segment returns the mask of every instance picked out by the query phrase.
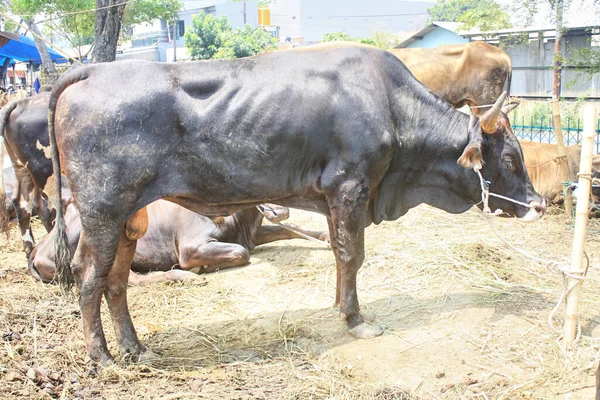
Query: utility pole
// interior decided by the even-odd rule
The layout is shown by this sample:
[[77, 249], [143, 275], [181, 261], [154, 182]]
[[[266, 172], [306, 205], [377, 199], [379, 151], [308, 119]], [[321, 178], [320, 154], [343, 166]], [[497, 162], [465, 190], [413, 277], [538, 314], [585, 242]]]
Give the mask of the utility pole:
[[246, 16], [247, 14], [246, 9], [247, 11], [246, 5], [246, 1], [244, 0], [243, 3], [243, 21], [245, 26], [246, 24], [247, 19]]
[[173, 62], [175, 62], [177, 61], [176, 54], [176, 50], [177, 32], [177, 20], [174, 20], [173, 27], [174, 28], [173, 35]]

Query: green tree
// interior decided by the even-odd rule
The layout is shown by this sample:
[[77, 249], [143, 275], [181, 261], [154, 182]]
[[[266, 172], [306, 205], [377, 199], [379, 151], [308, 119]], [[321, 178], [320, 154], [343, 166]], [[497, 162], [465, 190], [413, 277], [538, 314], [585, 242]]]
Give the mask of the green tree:
[[192, 28], [186, 31], [184, 36], [185, 46], [189, 49], [191, 58], [195, 60], [211, 59], [223, 45], [225, 41], [224, 33], [232, 30], [231, 25], [225, 16], [219, 18], [213, 15], [202, 12], [192, 17]]
[[242, 28], [233, 30], [225, 16], [219, 18], [210, 14], [202, 13], [192, 17], [192, 29], [186, 31], [184, 38], [186, 47], [190, 50], [191, 59], [198, 60], [216, 58], [236, 58], [245, 57], [257, 54], [264, 51], [276, 48], [277, 41], [271, 34], [260, 28], [253, 29], [250, 25], [246, 25]]
[[99, 62], [115, 60], [117, 43], [122, 27], [138, 23], [147, 22], [160, 18], [170, 21], [176, 18], [181, 7], [181, 0], [131, 0], [127, 3], [120, 0], [12, 0], [12, 12], [17, 15], [24, 15], [27, 22], [34, 22], [36, 14], [44, 17], [45, 26], [66, 39], [76, 48], [84, 44], [94, 44], [94, 61]]
[[346, 41], [358, 41], [352, 37], [348, 34], [344, 32], [333, 32], [331, 33], [327, 33], [322, 37], [321, 42]]
[[460, 29], [465, 30], [473, 28], [478, 28], [483, 31], [507, 28], [511, 27], [510, 17], [506, 10], [493, 0], [483, 2], [479, 0], [438, 0], [434, 6], [428, 9], [429, 16], [428, 23], [435, 21], [444, 21], [457, 22], [461, 23]]
[[321, 40], [322, 43], [326, 42], [341, 41], [348, 41], [371, 45], [384, 49], [391, 49], [401, 42], [399, 36], [385, 31], [374, 31], [370, 37], [366, 38], [353, 38], [349, 34], [342, 32], [326, 33]]
[[246, 25], [242, 28], [228, 32], [224, 32], [223, 38], [224, 38], [223, 46], [214, 54], [213, 58], [237, 58], [246, 57], [258, 54], [264, 51], [277, 48], [277, 39], [273, 37], [270, 33], [261, 28], [254, 29], [250, 25]]

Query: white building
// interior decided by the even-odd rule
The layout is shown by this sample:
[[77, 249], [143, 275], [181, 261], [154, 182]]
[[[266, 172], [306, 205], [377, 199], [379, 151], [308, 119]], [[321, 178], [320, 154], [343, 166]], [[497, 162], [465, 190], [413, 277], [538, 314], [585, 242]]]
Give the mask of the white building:
[[[183, 6], [177, 21], [156, 20], [149, 24], [142, 24], [133, 26], [132, 39], [129, 45], [122, 47], [117, 55], [117, 59], [135, 58], [156, 61], [173, 61], [175, 49], [177, 61], [189, 58], [189, 54], [185, 48], [183, 36], [186, 30], [192, 26], [192, 17], [202, 12], [220, 17], [226, 16], [233, 28], [242, 28], [246, 23], [254, 27], [258, 26], [258, 0], [239, 2], [228, 2], [227, 0], [215, 1], [183, 0]], [[172, 42], [175, 34], [175, 43]]]
[[363, 38], [370, 37], [374, 31], [387, 31], [393, 33], [412, 30], [418, 30], [423, 27], [428, 16], [427, 9], [434, 5], [434, 1], [384, 0], [283, 0], [271, 4], [271, 25], [279, 25], [281, 41], [290, 41], [296, 38], [303, 38], [306, 44], [319, 42], [326, 33], [343, 32], [357, 38]]

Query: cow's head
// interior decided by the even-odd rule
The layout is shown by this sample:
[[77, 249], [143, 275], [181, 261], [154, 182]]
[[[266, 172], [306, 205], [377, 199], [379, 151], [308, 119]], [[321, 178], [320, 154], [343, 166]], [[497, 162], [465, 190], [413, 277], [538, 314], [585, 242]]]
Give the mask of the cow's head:
[[[463, 167], [481, 171], [484, 179], [489, 182], [489, 191], [531, 206], [527, 207], [498, 197], [489, 197], [489, 206], [492, 211], [499, 209], [503, 211], [502, 216], [515, 216], [526, 221], [536, 220], [542, 216], [546, 208], [545, 200], [534, 190], [526, 170], [520, 145], [511, 128], [509, 118], [500, 110], [506, 97], [506, 91], [487, 112], [479, 119], [471, 115], [469, 126], [469, 142], [458, 162]], [[480, 209], [483, 204], [479, 204]]]

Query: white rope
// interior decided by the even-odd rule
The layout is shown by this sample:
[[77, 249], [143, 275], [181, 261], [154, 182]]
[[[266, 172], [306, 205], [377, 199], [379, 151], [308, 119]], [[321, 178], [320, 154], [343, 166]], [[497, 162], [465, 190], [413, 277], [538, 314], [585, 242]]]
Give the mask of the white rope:
[[[541, 264], [545, 264], [548, 271], [561, 274], [563, 278], [563, 291], [557, 303], [548, 316], [548, 322], [551, 329], [557, 333], [561, 333], [563, 329], [557, 328], [554, 322], [556, 314], [561, 304], [566, 301], [566, 297], [576, 286], [581, 284], [586, 277], [587, 271], [589, 267], [589, 257], [584, 253], [587, 261], [587, 265], [584, 272], [580, 274], [574, 274], [570, 272], [569, 266], [554, 260], [548, 260], [535, 256], [524, 250], [514, 246], [506, 241], [496, 230], [492, 222], [491, 216], [497, 216], [505, 213], [499, 209], [492, 213], [488, 205], [489, 196], [494, 196], [530, 208], [534, 208], [534, 206], [511, 199], [507, 197], [495, 194], [489, 191], [489, 182], [485, 181], [480, 172], [480, 168], [473, 168], [479, 177], [482, 193], [483, 212], [484, 216], [488, 222], [492, 231], [507, 247], [524, 256]], [[581, 325], [577, 320], [577, 334], [574, 342], [578, 341], [581, 335]], [[567, 277], [578, 281], [569, 289]]]
[[501, 209], [498, 209], [492, 213], [490, 208], [488, 204], [490, 196], [496, 197], [522, 206], [528, 208], [535, 208], [535, 206], [515, 200], [505, 196], [490, 192], [489, 187], [489, 182], [485, 181], [480, 171], [481, 167], [473, 169], [478, 175], [480, 182], [481, 189], [482, 193], [481, 194], [483, 206], [483, 211], [485, 214], [498, 216], [504, 213]]
[[473, 108], [489, 108], [494, 106], [494, 104], [489, 104], [485, 105], [471, 106], [468, 106], [472, 109]]

